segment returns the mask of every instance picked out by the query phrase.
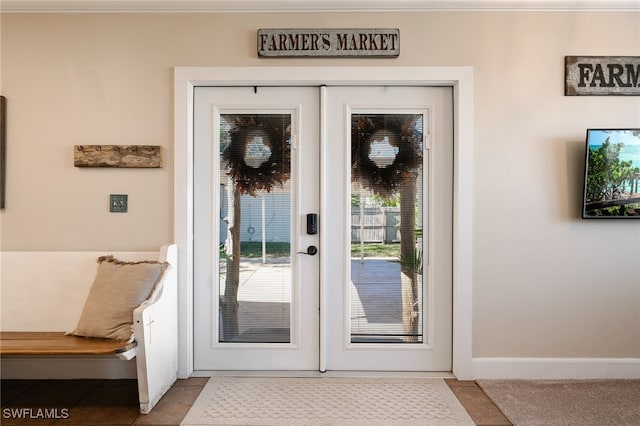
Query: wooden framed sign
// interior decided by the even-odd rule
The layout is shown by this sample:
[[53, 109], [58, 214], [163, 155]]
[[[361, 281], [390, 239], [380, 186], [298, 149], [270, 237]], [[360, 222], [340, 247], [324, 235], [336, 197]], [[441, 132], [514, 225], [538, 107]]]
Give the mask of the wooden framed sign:
[[376, 28], [372, 29], [259, 29], [257, 35], [257, 49], [259, 57], [368, 57], [398, 57], [400, 52], [399, 29], [383, 29]]
[[640, 96], [640, 56], [565, 56], [565, 96], [572, 96], [597, 95], [604, 96], [632, 95]]

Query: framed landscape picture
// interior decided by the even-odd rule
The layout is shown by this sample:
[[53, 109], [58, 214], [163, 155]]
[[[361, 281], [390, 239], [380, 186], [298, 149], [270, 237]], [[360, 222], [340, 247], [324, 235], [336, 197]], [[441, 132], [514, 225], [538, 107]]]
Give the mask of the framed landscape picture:
[[6, 98], [0, 95], [0, 210], [5, 208], [6, 173]]
[[630, 129], [588, 129], [586, 136], [586, 151], [584, 189], [582, 218], [611, 218], [640, 219], [640, 128]]

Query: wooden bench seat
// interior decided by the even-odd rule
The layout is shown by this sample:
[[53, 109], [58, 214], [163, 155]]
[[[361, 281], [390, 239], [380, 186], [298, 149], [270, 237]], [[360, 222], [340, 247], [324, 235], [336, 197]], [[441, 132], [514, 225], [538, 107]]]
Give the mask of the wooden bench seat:
[[0, 312], [2, 329], [0, 333], [0, 376], [4, 379], [108, 379], [137, 377], [140, 413], [149, 413], [177, 379], [178, 355], [177, 294], [177, 245], [165, 244], [156, 252], [123, 252], [109, 253], [122, 260], [136, 262], [152, 259], [169, 264], [162, 279], [162, 286], [132, 311], [133, 343], [64, 335], [64, 330], [72, 330], [77, 323], [96, 276], [96, 260], [106, 252], [0, 252], [2, 259], [2, 295]]
[[61, 332], [0, 332], [0, 355], [11, 355], [117, 355], [121, 357], [128, 353], [126, 359], [132, 359], [135, 354], [136, 342], [130, 343], [98, 339], [92, 339], [68, 335]]

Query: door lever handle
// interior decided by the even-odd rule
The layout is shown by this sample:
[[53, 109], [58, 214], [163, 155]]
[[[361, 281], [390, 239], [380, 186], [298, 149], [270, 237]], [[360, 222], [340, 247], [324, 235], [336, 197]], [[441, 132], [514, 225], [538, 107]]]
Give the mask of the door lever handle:
[[301, 254], [305, 254], [310, 255], [312, 256], [317, 254], [318, 250], [317, 246], [311, 245], [307, 247], [307, 251], [305, 252], [301, 251], [297, 253]]

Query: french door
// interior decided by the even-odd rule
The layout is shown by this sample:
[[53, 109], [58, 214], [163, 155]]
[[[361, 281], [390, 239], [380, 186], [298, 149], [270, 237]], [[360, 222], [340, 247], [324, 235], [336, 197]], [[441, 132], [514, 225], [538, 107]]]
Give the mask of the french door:
[[195, 370], [326, 370], [451, 371], [452, 332], [452, 89], [443, 87], [197, 87], [194, 96], [194, 362]]
[[301, 254], [310, 246], [318, 246], [319, 235], [306, 232], [306, 215], [319, 212], [319, 109], [317, 88], [228, 88], [208, 87], [195, 89], [194, 135], [194, 367], [201, 370], [318, 370], [319, 288], [319, 255]]

